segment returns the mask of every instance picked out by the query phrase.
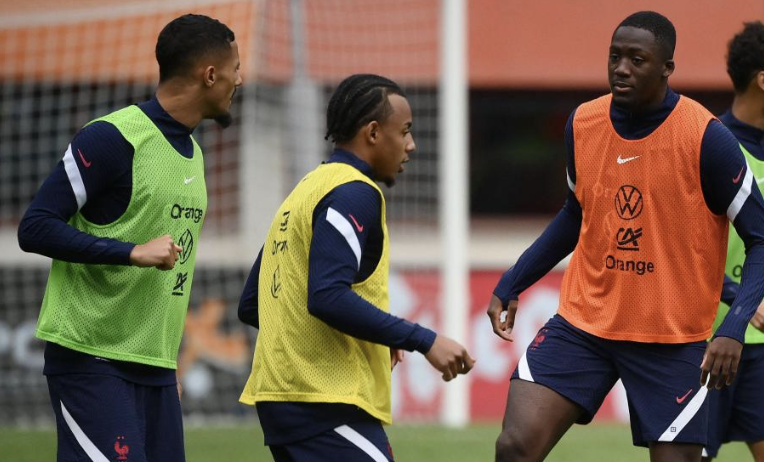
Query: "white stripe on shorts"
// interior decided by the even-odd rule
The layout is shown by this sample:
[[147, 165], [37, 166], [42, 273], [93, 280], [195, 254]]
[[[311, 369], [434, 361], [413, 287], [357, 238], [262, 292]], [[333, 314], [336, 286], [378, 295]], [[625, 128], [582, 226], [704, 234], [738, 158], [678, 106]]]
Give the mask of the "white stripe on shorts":
[[701, 407], [708, 393], [708, 389], [704, 386], [702, 386], [697, 393], [658, 439], [659, 442], [672, 442], [676, 437], [696, 414]]
[[60, 402], [63, 416], [68, 426], [74, 435], [76, 439], [91, 461], [96, 462], [110, 462], [108, 458], [98, 449], [81, 429], [66, 408], [62, 402]]
[[347, 425], [341, 425], [333, 430], [352, 443], [363, 451], [368, 455], [376, 462], [389, 462], [389, 460], [375, 445], [362, 435]]
[[518, 365], [518, 372], [519, 378], [531, 382], [535, 382], [530, 371], [529, 366], [527, 359], [527, 350], [521, 358]]

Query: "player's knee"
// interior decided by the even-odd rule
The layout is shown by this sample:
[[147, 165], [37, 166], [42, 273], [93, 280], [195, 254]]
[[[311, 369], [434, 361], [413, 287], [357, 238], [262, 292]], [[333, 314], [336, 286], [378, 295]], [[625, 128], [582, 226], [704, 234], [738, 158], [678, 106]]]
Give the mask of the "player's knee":
[[496, 462], [528, 462], [532, 461], [532, 451], [530, 446], [530, 442], [523, 438], [516, 432], [503, 431], [499, 436], [496, 442]]

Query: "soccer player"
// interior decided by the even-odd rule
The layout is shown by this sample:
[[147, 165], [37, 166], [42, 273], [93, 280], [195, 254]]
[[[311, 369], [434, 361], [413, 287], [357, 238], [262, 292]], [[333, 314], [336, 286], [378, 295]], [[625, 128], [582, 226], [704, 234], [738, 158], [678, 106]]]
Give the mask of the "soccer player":
[[18, 234], [21, 249], [51, 257], [53, 261], [35, 335], [46, 341], [44, 370], [57, 423], [59, 461], [88, 460], [185, 461], [182, 418], [175, 368], [193, 277], [196, 251], [207, 204], [202, 152], [191, 134], [202, 119], [217, 119], [223, 126], [231, 123], [229, 108], [236, 89], [241, 83], [237, 43], [230, 28], [210, 17], [188, 14], [169, 22], [160, 33], [155, 50], [161, 77], [154, 97], [142, 104], [130, 106], [94, 120], [75, 135], [61, 161], [42, 185], [20, 224]]
[[[764, 328], [764, 305], [760, 305], [745, 332], [745, 344], [738, 369], [737, 377], [728, 388], [711, 391], [709, 395], [709, 435], [705, 454], [707, 461], [716, 456], [722, 443], [732, 441], [746, 441], [755, 461], [764, 462], [764, 401], [761, 397], [761, 388], [764, 383]], [[744, 24], [744, 29], [730, 41], [727, 59], [727, 70], [733, 84], [735, 94], [732, 106], [720, 119], [739, 141], [748, 165], [757, 181], [758, 189], [762, 189], [761, 180], [764, 176], [764, 23], [757, 21]], [[726, 276], [732, 280], [726, 284], [721, 299], [731, 305], [739, 289], [737, 286], [745, 260], [745, 242], [731, 229], [727, 251]], [[729, 310], [726, 304], [720, 304], [715, 327], [722, 321]]]
[[277, 210], [264, 246], [255, 262], [241, 298], [239, 313], [240, 320], [259, 329], [251, 374], [240, 401], [256, 406], [266, 441], [276, 462], [385, 461], [394, 459], [382, 425], [391, 423], [391, 368], [402, 359], [402, 350], [421, 352], [447, 381], [472, 369], [473, 361], [463, 346], [428, 329], [389, 314], [388, 300], [389, 245], [384, 196], [376, 181], [391, 187], [415, 148], [412, 132], [412, 111], [403, 91], [394, 81], [375, 75], [353, 75], [342, 81], [330, 99], [327, 112], [327, 135], [336, 146], [329, 160], [305, 176]]
[[[707, 391], [729, 385], [734, 379], [746, 327], [764, 294], [764, 203], [735, 137], [701, 105], [669, 89], [667, 80], [674, 70], [675, 29], [669, 20], [656, 12], [638, 12], [624, 19], [614, 30], [609, 49], [608, 74], [611, 93], [579, 106], [570, 117], [565, 131], [569, 193], [565, 206], [539, 238], [500, 279], [487, 311], [495, 333], [510, 342], [520, 294], [573, 251], [563, 280], [558, 313], [549, 320], [526, 351], [513, 374], [501, 433], [496, 444], [497, 461], [541, 461], [573, 423], [589, 423], [616, 380], [621, 379], [627, 392], [634, 445], [647, 446], [652, 462], [698, 461], [707, 436]], [[731, 310], [707, 346], [722, 286], [729, 219], [747, 247], [741, 287]]]

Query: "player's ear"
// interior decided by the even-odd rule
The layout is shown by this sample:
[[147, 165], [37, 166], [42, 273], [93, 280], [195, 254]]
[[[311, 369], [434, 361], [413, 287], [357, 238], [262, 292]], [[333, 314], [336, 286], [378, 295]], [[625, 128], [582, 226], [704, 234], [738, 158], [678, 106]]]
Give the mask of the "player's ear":
[[754, 79], [755, 79], [756, 84], [760, 90], [764, 92], [764, 70], [763, 70], [761, 71], [760, 71], [756, 74]]
[[668, 78], [674, 72], [675, 68], [675, 64], [673, 60], [674, 59], [670, 59], [665, 62], [664, 67], [663, 76], [664, 78]]
[[363, 127], [364, 137], [368, 143], [373, 145], [376, 144], [379, 139], [379, 124], [375, 119], [367, 124]]
[[203, 75], [203, 82], [206, 87], [212, 87], [216, 80], [216, 72], [214, 66], [208, 66], [204, 68]]

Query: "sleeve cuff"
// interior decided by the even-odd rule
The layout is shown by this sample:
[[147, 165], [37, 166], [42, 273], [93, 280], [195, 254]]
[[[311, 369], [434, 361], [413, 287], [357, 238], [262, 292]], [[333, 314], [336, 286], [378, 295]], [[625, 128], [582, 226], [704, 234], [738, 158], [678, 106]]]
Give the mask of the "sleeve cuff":
[[132, 251], [136, 244], [130, 243], [119, 242], [115, 244], [115, 254], [118, 259], [117, 263], [127, 266], [131, 266], [130, 255]]
[[409, 339], [411, 343], [405, 349], [409, 351], [416, 351], [424, 355], [428, 353], [434, 343], [437, 334], [433, 331], [416, 324], [416, 327]]

